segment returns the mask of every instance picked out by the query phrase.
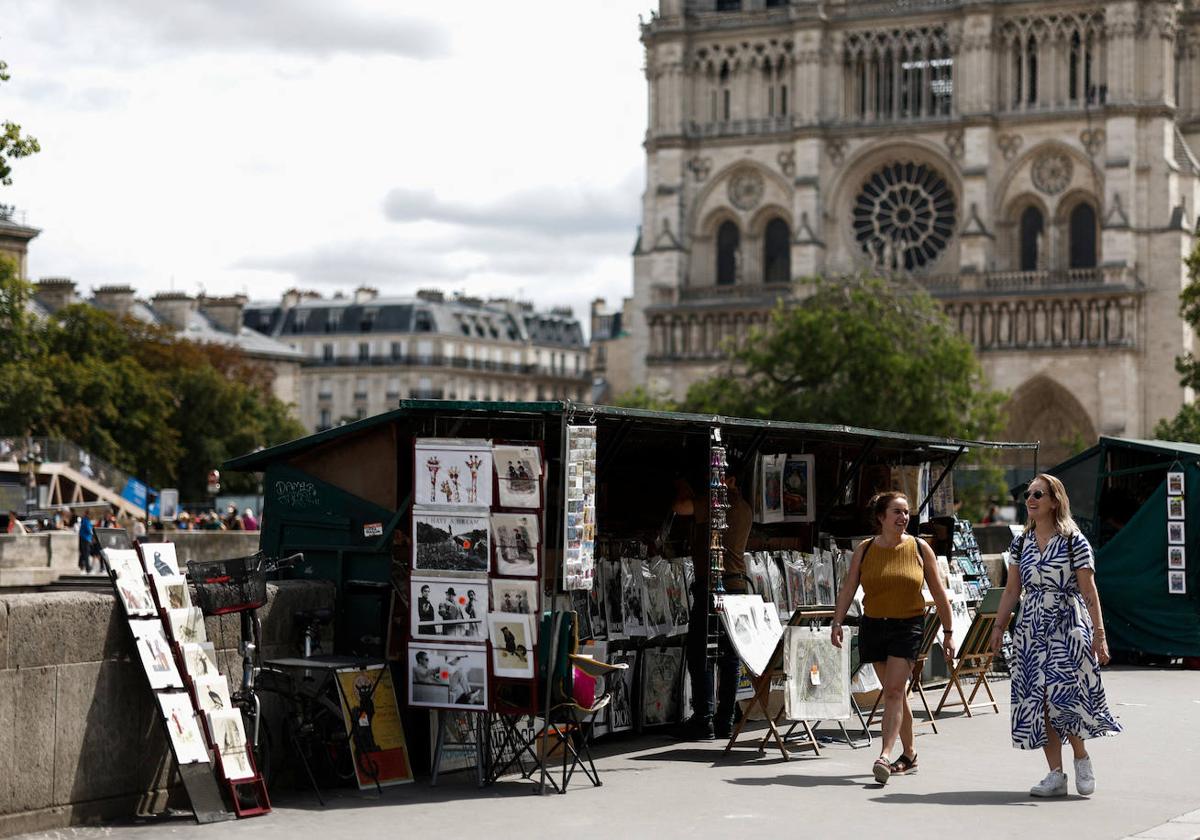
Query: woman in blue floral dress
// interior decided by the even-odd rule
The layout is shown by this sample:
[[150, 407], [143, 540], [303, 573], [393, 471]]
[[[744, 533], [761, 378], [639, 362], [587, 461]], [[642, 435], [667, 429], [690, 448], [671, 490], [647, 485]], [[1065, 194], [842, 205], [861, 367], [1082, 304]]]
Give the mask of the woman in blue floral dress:
[[991, 640], [992, 651], [999, 651], [1003, 632], [1019, 599], [1022, 603], [1014, 638], [1015, 655], [1011, 667], [1011, 730], [1014, 747], [1025, 749], [1043, 749], [1051, 772], [1029, 791], [1034, 797], [1066, 796], [1068, 779], [1062, 768], [1063, 739], [1072, 745], [1077, 792], [1088, 796], [1095, 791], [1095, 775], [1083, 740], [1122, 731], [1108, 709], [1100, 676], [1100, 665], [1110, 661], [1095, 580], [1094, 551], [1073, 520], [1065, 488], [1059, 479], [1042, 473], [1031, 482], [1025, 494], [1028, 522], [1025, 531], [1010, 546], [1009, 574]]

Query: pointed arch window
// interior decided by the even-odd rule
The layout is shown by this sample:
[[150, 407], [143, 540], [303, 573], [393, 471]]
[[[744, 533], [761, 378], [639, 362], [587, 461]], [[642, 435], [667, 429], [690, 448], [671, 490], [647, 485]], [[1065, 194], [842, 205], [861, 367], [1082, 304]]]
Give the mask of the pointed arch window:
[[1028, 207], [1023, 212], [1020, 218], [1019, 231], [1020, 240], [1019, 244], [1020, 250], [1019, 271], [1039, 271], [1044, 229], [1044, 219], [1040, 210], [1035, 207]]
[[787, 224], [782, 218], [774, 218], [768, 224], [765, 230], [763, 248], [763, 282], [767, 284], [781, 284], [791, 282], [790, 253], [790, 232]]
[[1069, 268], [1095, 268], [1098, 262], [1097, 249], [1097, 214], [1091, 203], [1083, 202], [1073, 209], [1069, 218]]
[[717, 250], [717, 285], [733, 285], [737, 280], [740, 258], [740, 232], [736, 224], [731, 221], [724, 221], [718, 229], [716, 246]]

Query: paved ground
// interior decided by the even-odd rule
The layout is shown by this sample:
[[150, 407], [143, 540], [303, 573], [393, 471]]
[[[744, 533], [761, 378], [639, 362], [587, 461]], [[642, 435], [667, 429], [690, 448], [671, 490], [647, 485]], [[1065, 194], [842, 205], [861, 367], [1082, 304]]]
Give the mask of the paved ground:
[[604, 787], [573, 786], [567, 796], [534, 797], [525, 782], [506, 782], [478, 792], [464, 773], [445, 778], [437, 789], [421, 783], [388, 790], [383, 797], [346, 795], [323, 810], [306, 801], [281, 802], [270, 816], [202, 828], [186, 821], [65, 830], [25, 836], [29, 838], [214, 838], [355, 838], [411, 836], [441, 838], [485, 836], [490, 840], [537, 837], [700, 838], [755, 834], [762, 837], [825, 836], [985, 840], [992, 838], [1088, 837], [1200, 838], [1200, 672], [1115, 669], [1104, 672], [1109, 699], [1127, 732], [1089, 745], [1099, 781], [1096, 795], [1047, 801], [1030, 799], [1027, 790], [1046, 773], [1041, 753], [1021, 752], [1008, 745], [1007, 682], [993, 684], [1002, 698], [1001, 713], [939, 721], [940, 734], [918, 735], [921, 772], [880, 787], [871, 778], [872, 751], [831, 744], [819, 757], [801, 757], [788, 761], [746, 750], [724, 759], [717, 744], [678, 744], [661, 737], [643, 737], [617, 745], [631, 752], [608, 755], [600, 761]]

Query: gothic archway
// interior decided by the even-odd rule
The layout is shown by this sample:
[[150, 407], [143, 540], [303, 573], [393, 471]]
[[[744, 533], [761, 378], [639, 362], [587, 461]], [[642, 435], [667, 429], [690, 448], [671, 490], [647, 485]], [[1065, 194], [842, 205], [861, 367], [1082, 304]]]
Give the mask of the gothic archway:
[[1044, 469], [1059, 463], [1085, 447], [1093, 445], [1097, 439], [1096, 429], [1087, 411], [1073, 394], [1048, 376], [1040, 374], [1027, 381], [1015, 390], [1006, 405], [1007, 425], [1004, 435], [1005, 439], [1016, 441], [1041, 441], [1038, 464]]

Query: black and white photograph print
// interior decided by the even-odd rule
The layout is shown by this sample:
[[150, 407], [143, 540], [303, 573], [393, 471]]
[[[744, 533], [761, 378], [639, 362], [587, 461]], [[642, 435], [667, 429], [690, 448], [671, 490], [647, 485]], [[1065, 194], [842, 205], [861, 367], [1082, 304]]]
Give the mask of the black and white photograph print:
[[492, 448], [497, 478], [499, 507], [508, 508], [539, 508], [541, 504], [541, 459], [540, 450], [533, 446], [513, 446], [497, 445]]
[[135, 550], [104, 549], [104, 558], [114, 579], [114, 584], [119, 598], [128, 616], [152, 616], [156, 614], [156, 608], [145, 578], [141, 563]]
[[1169, 496], [1174, 495], [1184, 495], [1184, 473], [1180, 471], [1167, 472], [1167, 493]]
[[164, 632], [162, 622], [156, 619], [148, 620], [131, 620], [129, 624], [134, 635], [138, 652], [152, 689], [157, 690], [172, 688], [182, 688], [183, 684], [168, 640]]
[[410, 618], [411, 635], [415, 639], [450, 639], [483, 642], [486, 638], [486, 617], [488, 610], [488, 581], [484, 578], [428, 578], [415, 576], [411, 579]]
[[176, 576], [181, 574], [174, 543], [144, 543], [140, 546], [144, 566], [147, 573], [153, 576]]
[[186, 692], [163, 692], [156, 694], [162, 715], [166, 721], [169, 735], [178, 764], [208, 763], [210, 760], [205, 741], [190, 698]]
[[1186, 564], [1185, 547], [1181, 545], [1168, 546], [1168, 569], [1186, 569]]
[[1173, 520], [1183, 520], [1185, 516], [1184, 500], [1183, 496], [1168, 496], [1167, 500], [1168, 506], [1168, 519]]
[[533, 580], [518, 580], [494, 578], [491, 581], [492, 609], [500, 613], [512, 613], [532, 615], [536, 618], [539, 614], [537, 592], [537, 582]]
[[415, 442], [414, 479], [415, 504], [424, 506], [490, 508], [492, 504], [492, 454], [490, 441], [481, 439], [459, 439], [417, 438]]
[[1167, 525], [1168, 537], [1168, 545], [1183, 545], [1185, 541], [1184, 521], [1168, 521]]
[[504, 575], [536, 577], [538, 573], [538, 563], [540, 540], [539, 516], [534, 513], [493, 513], [491, 517], [492, 539], [495, 549], [497, 574]]
[[413, 510], [413, 569], [422, 572], [439, 572], [448, 571], [486, 574], [489, 567], [489, 518], [487, 514], [456, 514]]
[[414, 642], [409, 645], [408, 675], [410, 706], [482, 711], [488, 708], [487, 685], [487, 660], [486, 647], [462, 647], [440, 644], [422, 644]]
[[536, 654], [532, 639], [532, 615], [523, 614], [492, 612], [488, 619], [492, 649], [493, 672], [497, 677], [516, 678], [532, 678], [534, 674], [534, 658]]
[[1185, 577], [1186, 573], [1183, 571], [1168, 571], [1168, 590], [1170, 594], [1186, 594], [1186, 582]]

